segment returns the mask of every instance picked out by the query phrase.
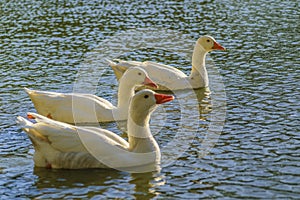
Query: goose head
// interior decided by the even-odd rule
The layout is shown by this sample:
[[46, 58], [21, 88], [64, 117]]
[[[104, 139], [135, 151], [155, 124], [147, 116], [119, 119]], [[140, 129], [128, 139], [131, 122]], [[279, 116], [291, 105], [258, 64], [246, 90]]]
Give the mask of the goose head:
[[216, 41], [213, 37], [208, 35], [205, 35], [201, 37], [197, 40], [197, 45], [201, 46], [206, 52], [209, 52], [215, 50], [225, 50], [227, 49], [222, 46], [217, 42]]
[[143, 69], [139, 67], [131, 67], [125, 72], [122, 78], [124, 82], [130, 82], [134, 84], [141, 85], [145, 85], [154, 88], [158, 88], [158, 87], [149, 77], [147, 72]]
[[150, 114], [153, 112], [158, 104], [162, 104], [173, 100], [174, 96], [170, 95], [155, 93], [154, 91], [147, 89], [145, 89], [138, 92], [132, 97], [129, 109], [129, 113], [130, 117], [136, 125], [144, 127], [145, 125], [146, 127], [148, 123], [150, 118]]

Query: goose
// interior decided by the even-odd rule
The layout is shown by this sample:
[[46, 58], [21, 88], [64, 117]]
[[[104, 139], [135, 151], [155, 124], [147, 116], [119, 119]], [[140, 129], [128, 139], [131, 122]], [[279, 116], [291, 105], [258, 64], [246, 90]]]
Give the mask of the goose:
[[125, 71], [130, 68], [135, 66], [139, 66], [146, 70], [153, 80], [153, 81], [157, 83], [159, 87], [153, 90], [163, 90], [167, 91], [172, 90], [193, 89], [197, 89], [201, 88], [208, 87], [209, 84], [207, 72], [205, 65], [205, 61], [207, 53], [214, 50], [227, 50], [219, 44], [214, 38], [208, 35], [204, 35], [198, 39], [195, 45], [192, 58], [192, 69], [190, 75], [188, 76], [181, 71], [171, 66], [166, 65], [149, 61], [142, 62], [134, 61], [114, 60], [116, 61], [108, 60], [109, 64], [113, 70], [118, 80], [122, 77]]
[[134, 94], [135, 86], [143, 84], [154, 88], [158, 86], [148, 77], [148, 73], [140, 67], [133, 67], [124, 74], [120, 81], [118, 91], [118, 105], [116, 106], [104, 99], [92, 94], [72, 93], [60, 93], [44, 91], [32, 90], [25, 88], [25, 89], [32, 101], [38, 113], [58, 121], [74, 124], [77, 123], [88, 123], [107, 122], [125, 120], [127, 119], [128, 113], [129, 100]]
[[158, 105], [174, 100], [174, 95], [160, 94], [148, 89], [137, 92], [131, 99], [129, 107], [127, 128], [128, 132], [128, 142], [116, 134], [108, 130], [97, 127], [77, 126], [57, 121], [35, 113], [27, 113], [28, 120], [18, 115], [16, 122], [27, 133], [33, 145], [35, 150], [33, 158], [36, 167], [64, 169], [102, 168], [113, 168], [119, 170], [124, 170], [132, 172], [140, 172], [153, 171], [157, 170], [160, 162], [160, 149], [150, 130], [149, 125], [150, 115]]

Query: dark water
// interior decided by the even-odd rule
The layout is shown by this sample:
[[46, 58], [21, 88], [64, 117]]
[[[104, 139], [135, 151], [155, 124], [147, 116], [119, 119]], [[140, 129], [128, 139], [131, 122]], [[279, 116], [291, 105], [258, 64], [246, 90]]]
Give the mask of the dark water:
[[[258, 198], [300, 199], [300, 188], [299, 83], [300, 61], [299, 56], [300, 44], [299, 3], [295, 1], [190, 1], [186, 2], [168, 1], [85, 1], [28, 1], [23, 2], [13, 1], [0, 1], [0, 20], [0, 90], [0, 195], [1, 199], [30, 199], [34, 198], [55, 199], [67, 198], [98, 199], [102, 198], [153, 199], [198, 199], [202, 198], [219, 199], [245, 198], [250, 199]], [[71, 92], [82, 79], [95, 85], [94, 80], [83, 78], [97, 72], [101, 66], [101, 76], [95, 93], [115, 102], [117, 84], [112, 71], [103, 61], [92, 63], [94, 52], [103, 57], [158, 61], [175, 66], [188, 73], [190, 69], [190, 62], [186, 52], [191, 52], [195, 40], [203, 34], [210, 34], [229, 50], [228, 52], [212, 52], [208, 61], [212, 94], [204, 97], [200, 105], [200, 119], [183, 125], [189, 129], [196, 128], [195, 137], [177, 160], [156, 173], [132, 174], [111, 170], [50, 170], [34, 168], [32, 158], [33, 148], [27, 136], [15, 125], [15, 117], [34, 110], [33, 106], [22, 87], [64, 92]], [[223, 102], [223, 96], [218, 96], [220, 87], [214, 88], [220, 74], [226, 90], [226, 115], [224, 128], [221, 123], [216, 129], [223, 128], [221, 135], [208, 155], [202, 156], [204, 137], [214, 117], [214, 111], [218, 110], [218, 102]], [[180, 111], [180, 103], [176, 102], [162, 108], [158, 113], [169, 113], [162, 127], [156, 126], [157, 117], [151, 123], [152, 129], [162, 130], [154, 136], [163, 148], [172, 137], [172, 133], [182, 126], [178, 118]], [[158, 29], [172, 34], [158, 42], [156, 37], [152, 45], [148, 45]], [[125, 30], [127, 41], [140, 41], [139, 48], [134, 49], [126, 42], [118, 40]], [[119, 132], [115, 123], [103, 126]], [[170, 45], [170, 49], [162, 48]], [[88, 64], [96, 67], [91, 69]], [[203, 91], [196, 93], [202, 95]]]

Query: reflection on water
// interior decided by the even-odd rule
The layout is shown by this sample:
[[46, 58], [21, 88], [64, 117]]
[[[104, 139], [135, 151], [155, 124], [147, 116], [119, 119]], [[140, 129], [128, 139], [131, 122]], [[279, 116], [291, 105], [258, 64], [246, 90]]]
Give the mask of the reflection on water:
[[[40, 193], [39, 198], [53, 199], [54, 198], [80, 198], [80, 196], [84, 197], [92, 195], [95, 199], [100, 197], [104, 194], [108, 198], [133, 198], [137, 199], [144, 198], [152, 198], [158, 196], [159, 194], [155, 189], [156, 186], [164, 185], [165, 181], [164, 177], [158, 173], [154, 173], [130, 174], [113, 170], [103, 170], [99, 169], [85, 170], [59, 170], [39, 168], [34, 168], [33, 174], [36, 176], [34, 185]], [[73, 188], [70, 190], [64, 191], [67, 188]], [[93, 176], [89, 176], [92, 172]], [[129, 189], [133, 191], [129, 193]]]
[[135, 193], [134, 197], [137, 199], [152, 198], [157, 197], [159, 194], [160, 193], [155, 190], [155, 187], [160, 186], [165, 184], [165, 179], [161, 174], [157, 173], [145, 173], [141, 174], [132, 174], [131, 176], [131, 180], [128, 182], [135, 186], [134, 189]]
[[[299, 40], [298, 5], [297, 1], [202, 1], [148, 1], [141, 3], [137, 1], [84, 1], [64, 2], [52, 1], [40, 2], [28, 0], [20, 2], [3, 0], [0, 5], [0, 142], [0, 199], [67, 198], [99, 199], [106, 198], [147, 199], [151, 198], [194, 199], [242, 198], [251, 199], [284, 199], [299, 198], [299, 103]], [[194, 107], [200, 108], [200, 113], [192, 113], [186, 118], [187, 124], [181, 131], [197, 129], [188, 147], [184, 152], [171, 152], [172, 148], [166, 148], [173, 139], [180, 138], [179, 130], [180, 124], [178, 120], [187, 113], [181, 113], [179, 99], [158, 110], [151, 122], [151, 127], [163, 153], [170, 152], [180, 156], [177, 160], [164, 167], [160, 173], [138, 174], [130, 174], [117, 171], [87, 170], [82, 171], [37, 169], [33, 167], [32, 156], [33, 148], [27, 136], [15, 124], [15, 117], [35, 109], [23, 89], [25, 87], [36, 89], [63, 92], [71, 92], [80, 72], [90, 75], [100, 67], [105, 67], [104, 73], [96, 83], [97, 87], [94, 93], [115, 103], [117, 83], [112, 71], [103, 61], [96, 64], [94, 69], [85, 71], [81, 61], [88, 57], [88, 52], [101, 49], [109, 59], [117, 58], [142, 61], [147, 60], [156, 61], [174, 66], [188, 74], [190, 70], [190, 57], [192, 46], [198, 37], [209, 33], [228, 49], [228, 52], [212, 52], [207, 61], [210, 83], [218, 82], [216, 68], [222, 76], [227, 96], [220, 95], [212, 84], [209, 92], [196, 92], [202, 101]], [[177, 31], [181, 34], [162, 35], [151, 40], [151, 35], [154, 31], [144, 32], [138, 37], [133, 34], [129, 39], [130, 46], [117, 40], [109, 43], [113, 46], [109, 50], [98, 46], [129, 30], [150, 29], [155, 30], [159, 27], [164, 30]], [[223, 131], [216, 144], [206, 156], [201, 156], [207, 146], [202, 143], [208, 138], [215, 140], [221, 126]], [[117, 126], [124, 127], [121, 123], [111, 123], [102, 126], [126, 136]], [[226, 105], [226, 121], [225, 126], [221, 123], [222, 119], [215, 111], [223, 112]], [[132, 49], [131, 41], [139, 39], [139, 48]], [[195, 93], [183, 93], [176, 95], [187, 97]], [[181, 44], [171, 48], [166, 48], [177, 42]], [[193, 102], [187, 104], [194, 112]], [[214, 121], [218, 126], [211, 126]], [[152, 45], [147, 46], [145, 40]]]

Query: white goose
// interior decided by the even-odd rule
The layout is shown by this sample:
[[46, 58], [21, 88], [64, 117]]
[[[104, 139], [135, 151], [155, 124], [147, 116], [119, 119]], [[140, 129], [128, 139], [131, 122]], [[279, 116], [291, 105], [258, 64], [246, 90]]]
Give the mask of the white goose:
[[17, 117], [17, 122], [28, 135], [35, 149], [34, 158], [34, 162], [36, 167], [57, 168], [73, 169], [92, 168], [114, 168], [120, 170], [124, 170], [132, 172], [143, 172], [156, 170], [160, 160], [160, 150], [158, 145], [151, 133], [149, 126], [150, 115], [154, 111], [157, 104], [168, 102], [175, 98], [171, 95], [159, 94], [147, 89], [138, 92], [132, 97], [129, 108], [128, 121], [127, 127], [128, 131], [128, 142], [116, 134], [107, 130], [95, 127], [80, 127], [56, 121], [38, 114], [30, 113], [27, 115], [29, 119], [34, 119], [36, 123], [31, 122], [21, 116]]
[[127, 120], [129, 101], [134, 94], [134, 90], [137, 85], [141, 85], [143, 84], [152, 87], [158, 87], [148, 76], [147, 72], [141, 68], [135, 67], [126, 72], [120, 81], [118, 91], [118, 105], [114, 106], [108, 101], [95, 95], [90, 94], [72, 93], [60, 93], [43, 91], [31, 90], [24, 88], [30, 97], [38, 113], [58, 121], [69, 123], [86, 123], [105, 122], [123, 120]]
[[139, 66], [145, 69], [151, 77], [153, 81], [157, 83], [159, 87], [154, 90], [171, 90], [192, 89], [196, 89], [206, 87], [209, 85], [207, 71], [205, 66], [205, 62], [206, 54], [211, 51], [216, 50], [225, 50], [213, 37], [206, 35], [199, 38], [196, 43], [194, 49], [192, 59], [192, 69], [190, 75], [188, 76], [181, 71], [171, 66], [166, 65], [148, 61], [144, 62], [130, 61], [117, 60], [119, 63], [112, 61], [108, 60], [109, 64], [112, 68], [118, 80], [120, 79], [126, 70], [130, 68], [130, 67]]

